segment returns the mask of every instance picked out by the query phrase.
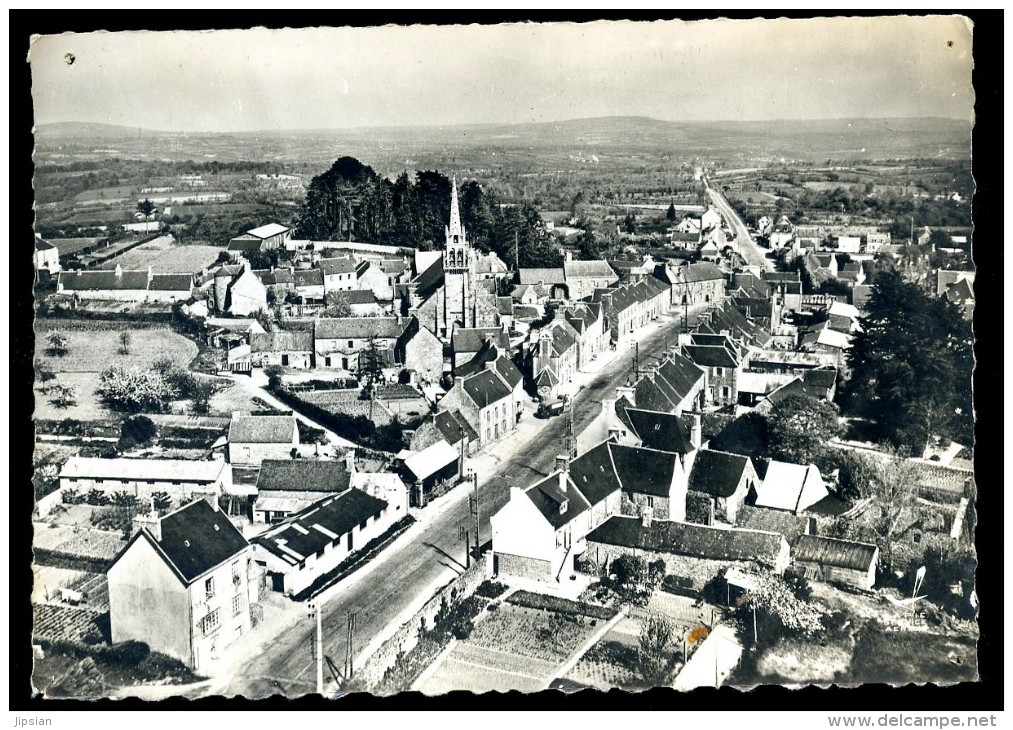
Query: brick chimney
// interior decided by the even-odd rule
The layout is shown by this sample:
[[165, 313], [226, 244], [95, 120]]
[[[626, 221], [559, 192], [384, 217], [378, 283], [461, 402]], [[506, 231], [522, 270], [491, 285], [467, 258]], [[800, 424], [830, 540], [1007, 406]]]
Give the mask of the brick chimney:
[[557, 455], [555, 458], [556, 469], [559, 473], [559, 487], [561, 492], [566, 493], [567, 489], [566, 483], [567, 484], [569, 464], [569, 458], [565, 455]]
[[355, 460], [355, 455], [354, 451], [350, 450], [344, 454], [344, 461], [346, 470], [350, 474], [355, 473], [356, 469]]
[[690, 440], [695, 449], [700, 449], [702, 444], [702, 418], [700, 413], [693, 413], [692, 416], [693, 420], [690, 432]]
[[161, 542], [161, 520], [156, 511], [152, 500], [150, 506], [150, 511], [146, 513], [138, 513], [133, 519], [133, 532], [137, 532], [142, 528], [146, 529], [157, 541]]

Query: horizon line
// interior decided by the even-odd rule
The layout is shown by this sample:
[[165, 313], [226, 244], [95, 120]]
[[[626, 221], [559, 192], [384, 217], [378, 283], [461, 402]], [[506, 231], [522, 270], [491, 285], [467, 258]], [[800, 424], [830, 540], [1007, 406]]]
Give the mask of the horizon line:
[[744, 124], [806, 122], [825, 122], [899, 120], [939, 120], [965, 123], [973, 126], [975, 120], [961, 117], [933, 116], [877, 116], [809, 117], [759, 119], [742, 119], [674, 120], [644, 115], [604, 115], [600, 116], [576, 117], [555, 120], [502, 122], [466, 122], [419, 124], [381, 124], [334, 127], [281, 127], [244, 130], [182, 129], [171, 130], [96, 121], [71, 120], [36, 123], [33, 127], [33, 133], [41, 127], [60, 125], [95, 125], [133, 131], [163, 134], [223, 134], [227, 135], [297, 132], [351, 132], [367, 130], [428, 129], [514, 127], [533, 125], [545, 125], [602, 120], [632, 119], [645, 120], [667, 124], [682, 124], [697, 125], [739, 123]]

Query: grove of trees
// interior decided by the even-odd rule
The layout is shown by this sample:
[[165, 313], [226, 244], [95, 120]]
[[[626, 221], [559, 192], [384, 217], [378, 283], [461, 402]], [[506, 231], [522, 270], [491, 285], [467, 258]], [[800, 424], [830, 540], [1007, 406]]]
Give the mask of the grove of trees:
[[[443, 247], [445, 230], [450, 215], [451, 181], [438, 171], [419, 171], [413, 178], [405, 171], [393, 182], [379, 175], [370, 167], [351, 157], [341, 157], [328, 170], [313, 179], [308, 187], [298, 226], [298, 237], [316, 240], [354, 240], [429, 250]], [[561, 258], [535, 207], [528, 203], [504, 206], [476, 181], [466, 181], [459, 186], [461, 217], [471, 242], [479, 249], [495, 252], [508, 263], [519, 262], [520, 266], [559, 266]]]

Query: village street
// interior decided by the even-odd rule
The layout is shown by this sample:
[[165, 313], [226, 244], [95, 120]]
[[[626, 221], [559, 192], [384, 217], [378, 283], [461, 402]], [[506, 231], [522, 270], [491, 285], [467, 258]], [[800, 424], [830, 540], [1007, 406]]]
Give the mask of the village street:
[[[343, 666], [348, 613], [356, 614], [356, 628], [351, 642], [357, 666], [440, 588], [464, 570], [465, 549], [458, 537], [459, 528], [472, 528], [467, 487], [459, 487], [415, 514], [420, 521], [391, 544], [379, 557], [323, 594], [323, 653], [338, 667]], [[311, 651], [315, 624], [304, 604], [293, 606], [276, 634], [268, 624], [258, 627], [252, 649], [238, 652], [242, 657], [229, 672], [214, 672], [223, 679], [200, 693], [260, 697], [278, 693], [290, 695], [315, 691], [315, 666]], [[540, 422], [526, 413], [518, 433], [491, 449], [491, 453], [469, 460], [468, 466], [478, 472], [481, 533], [481, 542], [489, 541], [489, 517], [507, 502], [511, 486], [527, 486], [548, 472], [564, 441], [568, 419], [560, 416]], [[634, 349], [628, 344], [574, 397], [574, 433], [578, 433], [600, 413], [601, 401], [626, 382], [633, 369]], [[642, 366], [661, 356], [668, 346], [674, 343], [682, 325], [682, 315], [670, 314], [642, 329], [637, 338]], [[329, 672], [325, 671], [325, 683], [332, 686]]]
[[707, 191], [714, 205], [724, 218], [728, 226], [734, 233], [739, 252], [745, 259], [749, 265], [758, 266], [764, 269], [774, 271], [774, 262], [766, 257], [766, 250], [759, 246], [750, 236], [744, 224], [735, 211], [720, 192], [708, 184]]

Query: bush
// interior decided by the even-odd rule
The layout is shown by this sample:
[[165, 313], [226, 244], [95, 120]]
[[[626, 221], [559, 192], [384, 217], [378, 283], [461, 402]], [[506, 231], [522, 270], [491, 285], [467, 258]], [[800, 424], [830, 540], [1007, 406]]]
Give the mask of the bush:
[[494, 599], [502, 595], [509, 588], [506, 585], [495, 581], [486, 580], [475, 590], [475, 595], [485, 598]]
[[89, 505], [96, 506], [103, 506], [108, 504], [109, 500], [106, 494], [102, 490], [96, 489], [91, 489], [85, 496], [85, 500]]
[[514, 593], [505, 600], [510, 604], [528, 608], [551, 611], [560, 614], [567, 614], [575, 616], [586, 616], [606, 620], [615, 615], [615, 610], [607, 607], [521, 590]]
[[134, 415], [125, 419], [121, 427], [121, 432], [118, 444], [119, 450], [126, 450], [136, 446], [145, 445], [153, 441], [157, 434], [157, 428], [151, 419], [143, 415]]
[[113, 646], [105, 652], [106, 658], [110, 661], [116, 662], [129, 667], [134, 667], [138, 665], [150, 655], [150, 648], [146, 643], [138, 641], [130, 640]]

